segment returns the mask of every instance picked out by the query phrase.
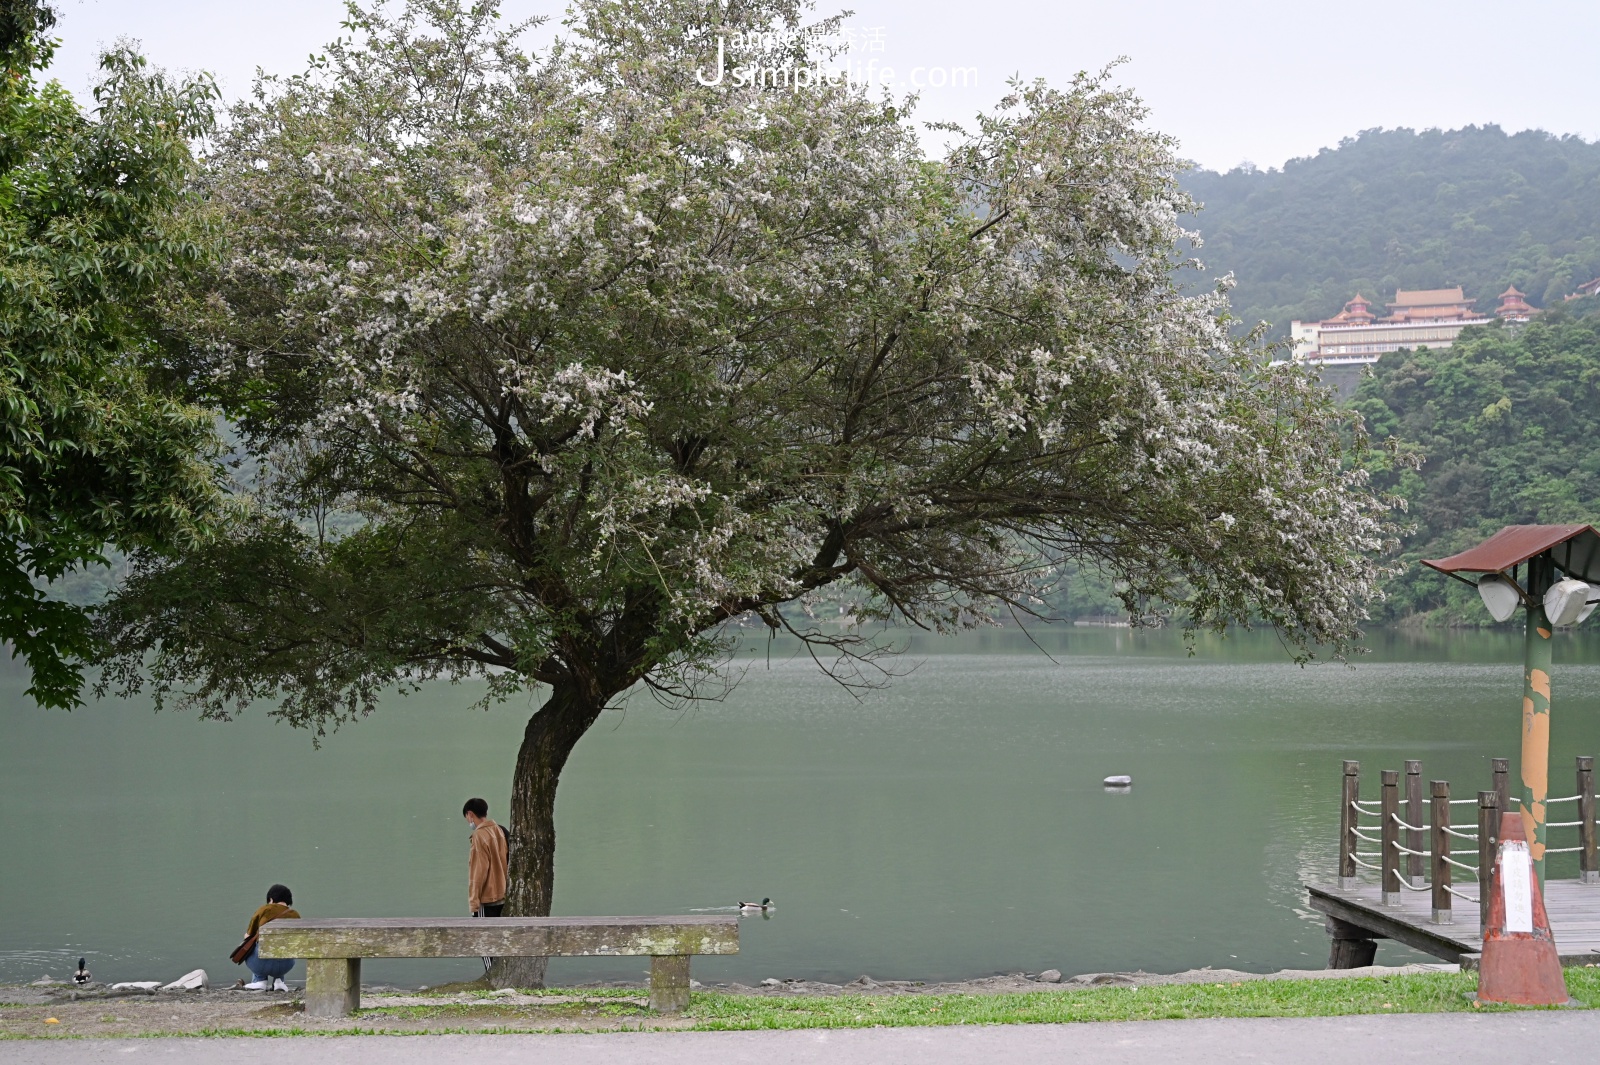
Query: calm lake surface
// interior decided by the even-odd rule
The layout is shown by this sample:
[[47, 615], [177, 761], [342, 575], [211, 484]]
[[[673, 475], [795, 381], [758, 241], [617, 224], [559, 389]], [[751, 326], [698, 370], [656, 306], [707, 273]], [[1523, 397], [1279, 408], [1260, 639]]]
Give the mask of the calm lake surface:
[[[1039, 652], [1015, 632], [916, 642], [898, 665], [915, 668], [888, 688], [854, 700], [785, 646], [747, 648], [736, 665], [748, 671], [727, 701], [672, 712], [643, 697], [607, 714], [577, 748], [558, 797], [558, 914], [709, 912], [747, 898], [774, 897], [775, 916], [744, 920], [741, 955], [694, 962], [700, 980], [966, 978], [1006, 971], [1322, 967], [1328, 950], [1320, 920], [1306, 910], [1300, 881], [1333, 875], [1340, 759], [1361, 758], [1366, 794], [1376, 795], [1377, 771], [1420, 757], [1425, 778], [1451, 779], [1459, 797], [1488, 786], [1490, 756], [1518, 754], [1521, 637], [1480, 633], [1376, 634], [1358, 665], [1293, 666], [1270, 633], [1202, 640], [1189, 658], [1177, 633], [1074, 628], [1045, 630]], [[458, 915], [466, 912], [464, 798], [481, 793], [501, 815], [529, 702], [471, 711], [477, 688], [445, 685], [385, 703], [377, 714], [312, 746], [311, 737], [252, 712], [233, 722], [202, 722], [137, 701], [98, 701], [68, 715], [33, 707], [16, 666], [0, 664], [0, 982], [67, 976], [81, 954], [99, 979], [169, 979], [201, 966], [219, 983], [244, 972], [226, 960], [270, 882], [287, 882], [306, 916]], [[1554, 793], [1571, 793], [1573, 755], [1600, 752], [1600, 639], [1563, 633], [1556, 651], [1552, 754]], [[470, 960], [368, 963], [366, 980], [411, 984], [470, 977], [482, 967]], [[637, 979], [643, 959], [566, 959], [551, 964], [555, 981]], [[1107, 793], [1099, 782], [1110, 773], [1132, 773], [1130, 793]], [[1380, 963], [1416, 958], [1404, 948], [1382, 944]], [[1574, 876], [1572, 855], [1551, 859], [1551, 876]]]

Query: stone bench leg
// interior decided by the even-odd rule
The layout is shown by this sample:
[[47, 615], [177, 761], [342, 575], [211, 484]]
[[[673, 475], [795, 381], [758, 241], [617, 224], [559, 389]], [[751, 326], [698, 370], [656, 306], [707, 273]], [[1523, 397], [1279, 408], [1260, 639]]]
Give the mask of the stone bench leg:
[[308, 1017], [345, 1017], [360, 1008], [360, 958], [346, 959], [308, 959], [305, 995], [305, 1012]]
[[671, 956], [652, 956], [651, 963], [649, 1004], [651, 1009], [663, 1013], [677, 1013], [688, 1007], [690, 995], [690, 956], [686, 955]]

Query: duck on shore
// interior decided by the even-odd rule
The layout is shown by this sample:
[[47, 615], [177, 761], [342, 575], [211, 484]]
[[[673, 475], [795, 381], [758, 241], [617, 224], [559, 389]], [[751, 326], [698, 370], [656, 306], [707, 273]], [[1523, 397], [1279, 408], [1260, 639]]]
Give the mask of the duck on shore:
[[77, 971], [74, 973], [73, 982], [77, 985], [81, 986], [86, 985], [92, 981], [92, 974], [87, 970], [85, 958], [80, 958]]
[[773, 904], [771, 898], [764, 898], [758, 903], [741, 901], [738, 905], [741, 912], [765, 912], [773, 908]]

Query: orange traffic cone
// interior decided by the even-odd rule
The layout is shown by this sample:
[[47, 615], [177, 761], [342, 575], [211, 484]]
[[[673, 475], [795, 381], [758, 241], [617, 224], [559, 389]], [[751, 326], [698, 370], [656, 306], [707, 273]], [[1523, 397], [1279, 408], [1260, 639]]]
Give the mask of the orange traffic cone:
[[1484, 931], [1478, 990], [1478, 1001], [1531, 1005], [1560, 1005], [1570, 1000], [1537, 877], [1533, 875], [1531, 859], [1520, 813], [1505, 813], [1502, 819], [1487, 926]]

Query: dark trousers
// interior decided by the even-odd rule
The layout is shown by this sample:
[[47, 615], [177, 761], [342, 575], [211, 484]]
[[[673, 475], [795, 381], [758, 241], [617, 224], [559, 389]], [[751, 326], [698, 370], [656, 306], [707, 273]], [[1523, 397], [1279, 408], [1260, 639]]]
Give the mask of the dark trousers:
[[[479, 910], [473, 915], [479, 917], [502, 917], [505, 904], [504, 900], [494, 903], [481, 903]], [[487, 973], [492, 960], [486, 957], [482, 959]]]
[[295, 964], [295, 959], [267, 959], [259, 957], [258, 946], [253, 945], [244, 963], [257, 980], [270, 980], [285, 977]]

